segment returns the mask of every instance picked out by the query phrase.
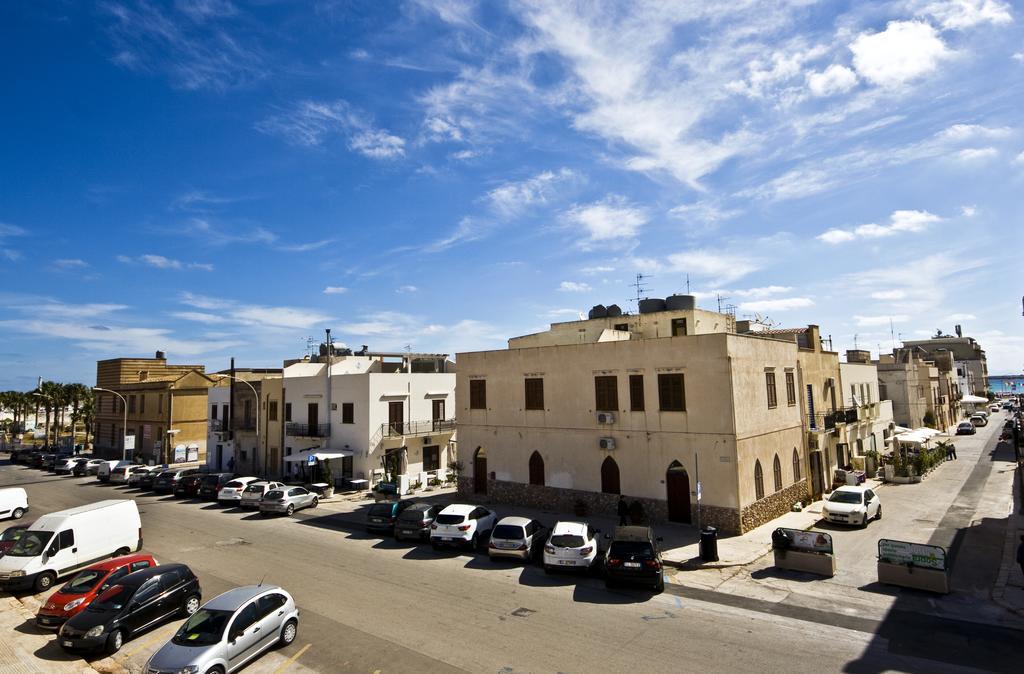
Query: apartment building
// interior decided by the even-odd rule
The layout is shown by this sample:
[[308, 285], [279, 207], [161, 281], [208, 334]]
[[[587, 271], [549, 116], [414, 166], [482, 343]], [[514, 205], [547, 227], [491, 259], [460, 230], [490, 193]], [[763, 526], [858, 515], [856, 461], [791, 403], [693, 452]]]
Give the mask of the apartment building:
[[204, 373], [204, 365], [168, 365], [165, 353], [157, 351], [154, 358], [118, 358], [98, 361], [96, 386], [108, 390], [95, 392], [95, 414], [94, 447], [105, 455], [117, 456], [126, 451], [127, 455], [154, 464], [205, 461], [207, 446], [207, 391], [214, 381]]
[[745, 531], [777, 517], [809, 494], [802, 415], [796, 342], [737, 332], [734, 316], [697, 309], [691, 296], [675, 296], [662, 300], [642, 300], [639, 315], [621, 315], [615, 307], [595, 307], [587, 320], [553, 324], [548, 331], [510, 339], [508, 349], [458, 354], [457, 388], [460, 457], [465, 464], [459, 487], [462, 492], [486, 493], [491, 500], [568, 511], [582, 503], [592, 512], [614, 513], [619, 494], [640, 502], [653, 521], [700, 522], [731, 532]]
[[903, 348], [918, 348], [926, 360], [932, 360], [938, 351], [952, 352], [955, 366], [958, 371], [958, 382], [961, 393], [984, 397], [989, 389], [986, 353], [977, 341], [970, 337], [964, 337], [960, 326], [956, 325], [955, 336], [940, 334], [927, 340], [912, 340], [903, 342]]
[[318, 355], [284, 363], [282, 384], [284, 449], [280, 468], [285, 477], [309, 476], [313, 462], [319, 475], [328, 471], [333, 482], [365, 480], [371, 485], [383, 480], [394, 481], [404, 493], [410, 486], [446, 476], [450, 464], [455, 461], [455, 365], [443, 354], [371, 352], [365, 347], [357, 353], [323, 344]]
[[283, 372], [281, 368], [260, 369], [232, 367], [211, 375], [218, 383], [210, 390], [209, 405], [209, 443], [210, 451], [207, 463], [213, 470], [228, 470], [229, 465], [234, 472], [266, 477], [281, 477], [281, 462], [283, 442]]
[[893, 416], [896, 424], [913, 429], [924, 427], [927, 415], [937, 419], [936, 410], [940, 390], [938, 369], [933, 362], [924, 360], [922, 350], [914, 348], [897, 348], [890, 354], [881, 354], [876, 364], [878, 373], [880, 398], [892, 401]]
[[863, 457], [870, 453], [886, 451], [889, 439], [895, 435], [892, 401], [880, 399], [877, 365], [871, 361], [870, 352], [862, 350], [847, 350], [845, 362], [839, 363], [844, 412], [843, 422], [837, 426], [840, 442], [844, 447], [847, 460], [845, 464], [852, 463], [852, 457]]

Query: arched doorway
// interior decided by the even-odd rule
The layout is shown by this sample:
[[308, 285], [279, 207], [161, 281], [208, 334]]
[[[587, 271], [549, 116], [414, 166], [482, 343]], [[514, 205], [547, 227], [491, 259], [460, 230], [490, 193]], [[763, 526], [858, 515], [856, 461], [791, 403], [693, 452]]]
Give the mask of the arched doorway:
[[678, 461], [673, 461], [666, 473], [666, 486], [668, 510], [668, 519], [674, 522], [691, 523], [690, 483], [687, 471]]
[[545, 482], [544, 466], [544, 462], [542, 457], [538, 451], [534, 451], [529, 460], [529, 482], [531, 485], [544, 486]]
[[483, 447], [478, 447], [474, 455], [474, 493], [487, 494], [487, 466], [486, 453]]
[[601, 466], [601, 484], [603, 493], [617, 494], [621, 493], [620, 489], [619, 470], [617, 464], [611, 456], [605, 458]]

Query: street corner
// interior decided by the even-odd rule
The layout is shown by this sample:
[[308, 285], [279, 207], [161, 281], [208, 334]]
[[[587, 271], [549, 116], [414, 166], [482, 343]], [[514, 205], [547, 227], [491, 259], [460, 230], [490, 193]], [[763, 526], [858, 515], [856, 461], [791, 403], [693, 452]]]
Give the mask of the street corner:
[[34, 612], [18, 597], [8, 595], [0, 598], [0, 629], [11, 636], [0, 641], [0, 671], [54, 674], [94, 674], [96, 670], [79, 657], [66, 653], [57, 645], [53, 633], [37, 627], [34, 623]]

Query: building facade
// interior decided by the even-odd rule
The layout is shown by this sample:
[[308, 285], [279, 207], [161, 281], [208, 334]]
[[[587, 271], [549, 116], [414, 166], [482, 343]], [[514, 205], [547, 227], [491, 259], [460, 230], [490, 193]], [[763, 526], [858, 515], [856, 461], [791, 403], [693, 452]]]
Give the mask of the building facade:
[[970, 337], [963, 337], [959, 325], [956, 328], [957, 336], [941, 335], [925, 340], [903, 341], [904, 348], [918, 348], [926, 359], [932, 360], [937, 352], [944, 351], [952, 353], [958, 375], [961, 393], [984, 397], [989, 389], [987, 361], [985, 352], [977, 341]]
[[900, 426], [912, 429], [925, 427], [929, 416], [936, 418], [936, 407], [939, 396], [939, 379], [938, 370], [932, 362], [924, 360], [919, 349], [897, 348], [890, 354], [881, 354], [876, 364], [878, 373], [880, 398], [892, 401], [894, 422]]
[[210, 449], [207, 463], [213, 470], [224, 471], [229, 470], [247, 475], [274, 478], [282, 477], [281, 464], [283, 441], [283, 371], [279, 369], [232, 368], [210, 375], [218, 382], [210, 393], [209, 407]]

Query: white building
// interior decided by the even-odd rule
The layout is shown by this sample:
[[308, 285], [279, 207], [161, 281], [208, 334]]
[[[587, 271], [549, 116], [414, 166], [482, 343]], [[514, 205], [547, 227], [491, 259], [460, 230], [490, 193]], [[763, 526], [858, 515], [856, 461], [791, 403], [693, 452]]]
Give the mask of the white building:
[[285, 362], [283, 384], [284, 414], [284, 450], [282, 474], [291, 480], [306, 475], [310, 453], [316, 459], [327, 459], [336, 484], [349, 480], [367, 480], [370, 486], [383, 479], [397, 479], [402, 488], [446, 476], [449, 464], [455, 460], [455, 382], [454, 365], [445, 354], [376, 353], [336, 350], [329, 363], [324, 346], [320, 356]]
[[892, 400], [880, 400], [877, 365], [870, 360], [870, 352], [850, 349], [846, 354], [848, 362], [840, 363], [840, 376], [843, 405], [848, 411], [846, 423], [839, 429], [847, 449], [844, 453], [847, 463], [852, 462], [852, 457], [863, 457], [871, 450], [881, 453], [887, 449], [886, 443], [892, 434], [894, 427]]
[[236, 461], [234, 443], [229, 438], [227, 422], [230, 417], [230, 387], [224, 382], [219, 382], [208, 389], [208, 415], [207, 464], [213, 472], [229, 471], [228, 465], [234, 466]]

